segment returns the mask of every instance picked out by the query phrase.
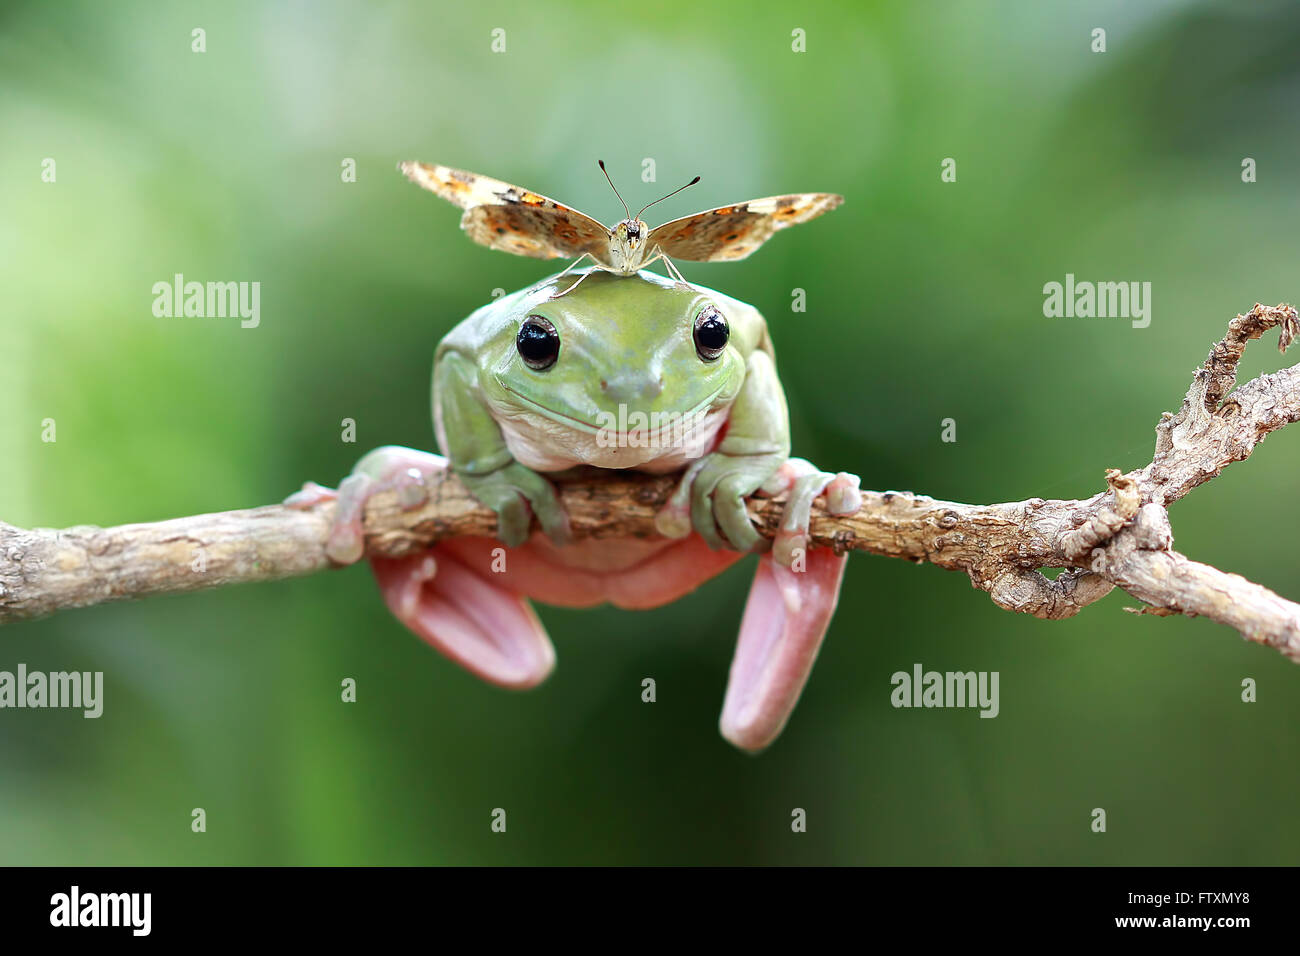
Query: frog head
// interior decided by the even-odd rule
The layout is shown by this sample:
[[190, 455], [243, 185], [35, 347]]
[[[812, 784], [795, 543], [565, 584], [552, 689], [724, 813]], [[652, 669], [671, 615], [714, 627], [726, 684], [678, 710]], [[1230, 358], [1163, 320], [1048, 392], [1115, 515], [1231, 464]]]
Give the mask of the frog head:
[[675, 282], [647, 271], [623, 277], [599, 269], [580, 275], [581, 283], [558, 297], [556, 291], [573, 285], [574, 275], [548, 281], [496, 303], [508, 313], [492, 338], [493, 360], [489, 365], [488, 397], [498, 420], [514, 415], [546, 418], [554, 428], [620, 441], [701, 419], [732, 404], [744, 380], [745, 362], [734, 338], [737, 318], [745, 336], [752, 325], [753, 308], [714, 291]]

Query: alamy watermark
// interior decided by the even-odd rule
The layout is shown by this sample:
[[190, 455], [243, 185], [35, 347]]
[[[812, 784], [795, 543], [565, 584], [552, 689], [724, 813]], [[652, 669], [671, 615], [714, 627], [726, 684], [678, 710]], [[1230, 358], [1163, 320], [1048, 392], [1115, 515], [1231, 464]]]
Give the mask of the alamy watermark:
[[1043, 286], [1044, 301], [1043, 312], [1044, 317], [1067, 318], [1129, 318], [1133, 328], [1147, 328], [1151, 321], [1151, 281], [1109, 282], [1076, 281], [1074, 275], [1067, 273], [1064, 283], [1050, 281]]
[[78, 885], [72, 885], [68, 893], [56, 893], [51, 898], [50, 925], [54, 927], [130, 927], [134, 936], [148, 936], [151, 931], [151, 892], [105, 893], [83, 892]]
[[597, 431], [596, 436], [597, 446], [603, 448], [629, 447], [634, 448], [669, 448], [690, 450], [704, 447], [710, 438], [706, 428], [707, 411], [702, 408], [688, 413], [629, 411], [626, 405], [620, 404], [617, 413], [602, 410], [596, 414]]
[[925, 671], [920, 663], [915, 663], [911, 673], [900, 671], [891, 675], [891, 684], [895, 686], [891, 694], [891, 705], [896, 708], [980, 708], [980, 718], [996, 718], [1000, 712], [999, 691], [1000, 672], [951, 672]]
[[160, 281], [151, 286], [154, 299], [152, 308], [153, 316], [161, 318], [193, 317], [204, 318], [239, 317], [243, 328], [257, 328], [260, 322], [260, 281], [240, 281], [212, 282], [185, 281], [182, 273], [176, 273], [171, 282]]
[[0, 708], [62, 708], [83, 709], [85, 718], [99, 718], [103, 711], [103, 672], [52, 672], [28, 671], [26, 664], [18, 663], [16, 672], [0, 671]]

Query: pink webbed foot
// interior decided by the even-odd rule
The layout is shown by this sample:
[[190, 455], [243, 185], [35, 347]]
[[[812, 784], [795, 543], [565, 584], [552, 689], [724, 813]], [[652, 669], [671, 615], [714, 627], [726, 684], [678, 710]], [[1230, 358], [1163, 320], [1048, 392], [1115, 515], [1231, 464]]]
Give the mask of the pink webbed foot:
[[746, 605], [723, 706], [719, 727], [724, 738], [743, 750], [758, 751], [769, 745], [781, 732], [804, 688], [836, 606], [847, 558], [826, 549], [808, 551], [802, 572], [776, 562], [770, 554], [761, 557]]
[[485, 680], [506, 688], [521, 689], [536, 686], [552, 672], [556, 660], [553, 645], [527, 600], [503, 585], [498, 576], [479, 572], [461, 561], [450, 548], [436, 547], [428, 551], [400, 559], [374, 558], [371, 564], [388, 607], [402, 623], [437, 650]]
[[722, 736], [744, 750], [757, 751], [769, 745], [781, 732], [804, 687], [837, 604], [847, 558], [824, 549], [809, 549], [809, 523], [813, 500], [824, 495], [828, 512], [836, 514], [854, 513], [861, 505], [858, 476], [845, 473], [833, 474], [821, 472], [803, 459], [789, 459], [763, 487], [764, 494], [791, 493], [771, 552], [760, 559], [743, 618], [720, 723]]

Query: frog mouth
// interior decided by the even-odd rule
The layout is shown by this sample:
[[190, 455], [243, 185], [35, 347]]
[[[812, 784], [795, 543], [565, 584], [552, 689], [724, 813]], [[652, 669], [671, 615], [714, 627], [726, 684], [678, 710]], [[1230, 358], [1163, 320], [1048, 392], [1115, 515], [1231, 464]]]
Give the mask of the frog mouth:
[[642, 412], [626, 412], [614, 419], [620, 424], [627, 424], [627, 418], [633, 415], [643, 416], [649, 422], [657, 422], [654, 426], [622, 430], [618, 430], [607, 424], [598, 424], [554, 410], [501, 381], [503, 389], [546, 418], [589, 435], [602, 435], [620, 439], [656, 435], [700, 423], [714, 402], [723, 391], [721, 386], [690, 409], [682, 411]]

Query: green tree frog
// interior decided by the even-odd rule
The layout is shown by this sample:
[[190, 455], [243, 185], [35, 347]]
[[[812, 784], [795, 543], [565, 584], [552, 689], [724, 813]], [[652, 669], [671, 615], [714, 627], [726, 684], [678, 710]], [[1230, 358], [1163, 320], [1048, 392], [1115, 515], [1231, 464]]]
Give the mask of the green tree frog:
[[[346, 565], [363, 553], [362, 510], [370, 494], [395, 487], [404, 506], [417, 508], [427, 497], [427, 477], [450, 467], [478, 500], [497, 514], [499, 540], [457, 537], [411, 557], [371, 561], [384, 598], [397, 619], [442, 653], [492, 683], [511, 688], [530, 688], [546, 678], [555, 664], [554, 648], [528, 599], [575, 608], [608, 602], [633, 610], [670, 604], [765, 543], [752, 526], [743, 499], [753, 493], [790, 492], [779, 535], [761, 556], [741, 625], [720, 721], [723, 737], [744, 750], [761, 750], [777, 737], [798, 700], [837, 602], [846, 558], [806, 543], [811, 505], [822, 494], [831, 513], [852, 513], [861, 505], [856, 475], [821, 473], [801, 459], [791, 459], [787, 409], [766, 324], [758, 309], [726, 295], [643, 271], [627, 277], [591, 269], [577, 289], [558, 296], [559, 276], [491, 302], [454, 327], [436, 349], [432, 390], [433, 419], [442, 456], [390, 445], [367, 454], [335, 493], [311, 482], [289, 502], [302, 508], [337, 496], [338, 506], [327, 549], [332, 559]], [[674, 493], [655, 521], [661, 538], [571, 540], [566, 516], [547, 475], [584, 465], [682, 475]]]

